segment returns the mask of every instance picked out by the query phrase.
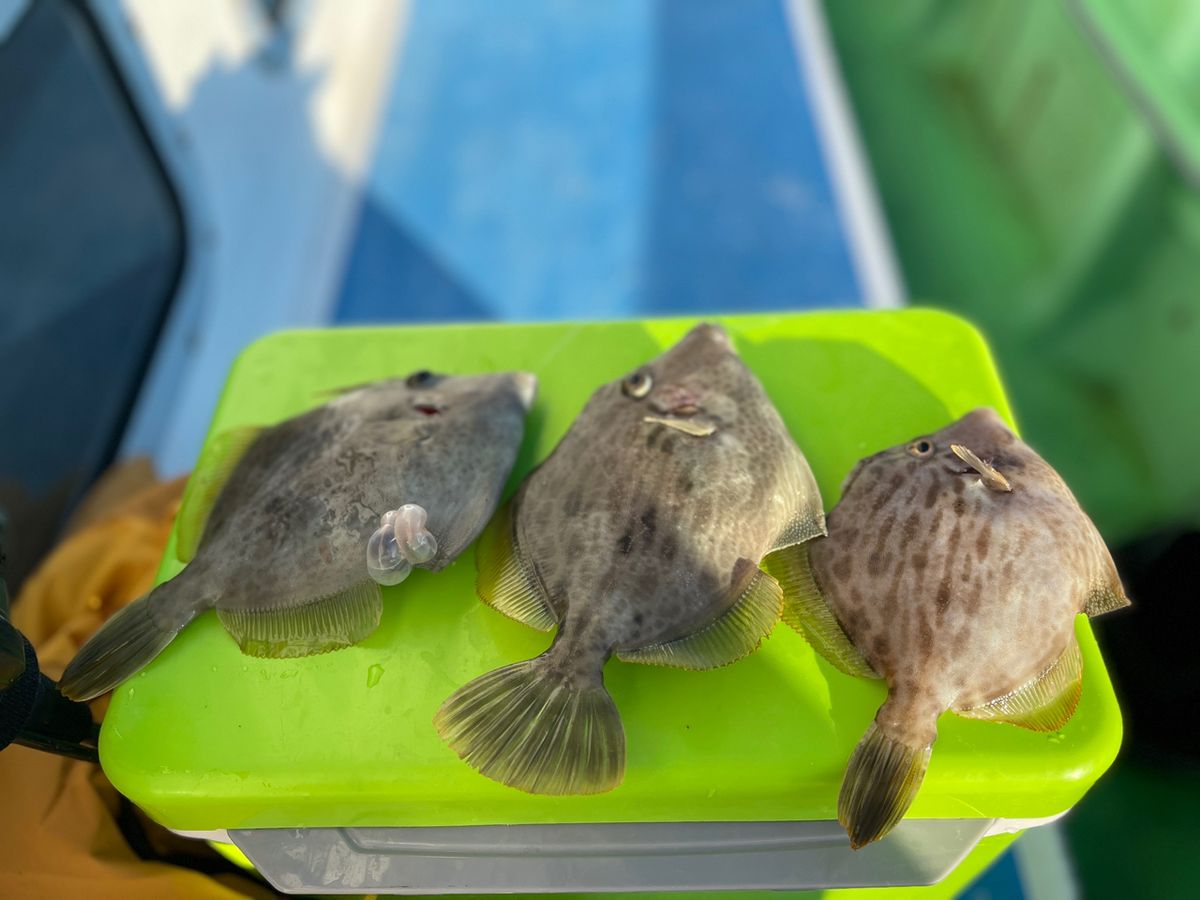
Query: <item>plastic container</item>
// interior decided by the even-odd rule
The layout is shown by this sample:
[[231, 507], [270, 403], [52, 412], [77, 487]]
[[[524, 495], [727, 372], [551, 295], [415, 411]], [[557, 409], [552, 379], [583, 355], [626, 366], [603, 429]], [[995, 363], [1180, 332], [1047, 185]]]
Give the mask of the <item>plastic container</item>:
[[[369, 639], [343, 651], [294, 661], [243, 657], [211, 612], [194, 621], [150, 666], [115, 691], [101, 738], [101, 762], [115, 785], [159, 822], [180, 832], [234, 840], [267, 872], [288, 865], [288, 889], [460, 891], [791, 888], [930, 882], [943, 877], [983, 836], [1058, 816], [1073, 805], [1112, 761], [1121, 739], [1120, 714], [1086, 619], [1076, 623], [1085, 662], [1083, 697], [1076, 717], [1058, 735], [945, 716], [929, 773], [908, 820], [887, 840], [854, 854], [833, 818], [845, 761], [885, 696], [882, 685], [847, 677], [820, 660], [800, 636], [780, 626], [757, 653], [734, 666], [702, 673], [612, 663], [604, 674], [624, 720], [628, 744], [626, 781], [611, 793], [587, 797], [535, 797], [493, 783], [464, 764], [439, 739], [431, 723], [435, 709], [454, 689], [484, 671], [540, 653], [549, 639], [488, 609], [473, 596], [474, 558], [469, 551], [441, 574], [416, 573], [402, 585], [386, 590], [382, 623]], [[1003, 392], [980, 335], [960, 319], [929, 311], [721, 317], [747, 364], [759, 375], [809, 459], [830, 508], [841, 481], [856, 459], [988, 404], [1009, 415]], [[233, 368], [211, 430], [277, 421], [318, 403], [326, 389], [423, 368], [454, 372], [523, 368], [538, 374], [542, 388], [509, 489], [553, 448], [596, 385], [628, 371], [682, 336], [690, 319], [634, 323], [417, 327], [283, 333], [248, 347]], [[310, 846], [323, 861], [363, 856], [343, 880], [296, 881]], [[180, 569], [171, 546], [159, 574], [165, 579]], [[515, 830], [506, 826], [570, 825], [573, 829]]]

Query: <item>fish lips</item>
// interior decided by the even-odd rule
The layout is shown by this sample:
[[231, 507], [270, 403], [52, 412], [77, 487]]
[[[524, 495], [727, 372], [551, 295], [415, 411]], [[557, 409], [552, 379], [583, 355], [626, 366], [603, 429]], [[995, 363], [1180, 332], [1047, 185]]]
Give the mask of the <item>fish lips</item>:
[[699, 395], [684, 386], [676, 384], [669, 384], [661, 388], [652, 395], [649, 401], [649, 405], [656, 413], [675, 416], [691, 416], [702, 410]]
[[647, 415], [642, 418], [644, 423], [654, 425], [662, 425], [693, 436], [704, 437], [711, 435], [717, 430], [717, 423], [697, 414], [705, 411], [698, 395], [689, 389], [677, 384], [670, 384], [659, 389], [651, 398], [649, 404], [650, 410], [659, 415]]

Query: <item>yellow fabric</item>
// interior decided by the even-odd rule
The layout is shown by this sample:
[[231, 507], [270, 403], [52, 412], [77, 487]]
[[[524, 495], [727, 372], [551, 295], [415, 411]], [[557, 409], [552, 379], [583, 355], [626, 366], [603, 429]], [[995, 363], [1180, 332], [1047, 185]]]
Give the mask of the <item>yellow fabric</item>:
[[[121, 898], [223, 898], [275, 896], [267, 887], [245, 875], [208, 876], [188, 868], [159, 861], [143, 861], [128, 845], [115, 817], [121, 805], [117, 794], [96, 766], [14, 746], [0, 752], [0, 897], [7, 899], [56, 897]], [[41, 670], [56, 679], [79, 647], [112, 613], [150, 589], [181, 496], [184, 479], [158, 484], [147, 464], [138, 462], [114, 470], [93, 491], [69, 527], [67, 536], [27, 581], [13, 604], [12, 619], [38, 650]], [[139, 814], [139, 822], [154, 853], [194, 859], [200, 866], [213, 865], [218, 858], [205, 844], [176, 837]], [[98, 716], [107, 705], [105, 698], [92, 705]]]

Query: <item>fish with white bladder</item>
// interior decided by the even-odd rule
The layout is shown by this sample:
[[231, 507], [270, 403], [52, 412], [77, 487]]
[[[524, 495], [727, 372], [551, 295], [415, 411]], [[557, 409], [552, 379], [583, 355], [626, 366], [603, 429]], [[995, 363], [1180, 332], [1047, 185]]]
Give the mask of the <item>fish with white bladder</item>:
[[59, 690], [72, 699], [88, 699], [110, 690], [146, 665], [199, 613], [211, 607], [245, 654], [263, 657], [296, 657], [340, 649], [364, 639], [377, 627], [383, 607], [380, 586], [400, 583], [416, 566], [435, 572], [450, 564], [477, 536], [494, 512], [522, 441], [525, 418], [536, 392], [536, 379], [526, 372], [457, 376], [421, 372], [346, 389], [326, 404], [266, 429], [240, 428], [217, 435], [210, 443], [186, 492], [177, 529], [177, 553], [189, 565], [178, 575], [114, 615], [81, 649], [63, 675]]

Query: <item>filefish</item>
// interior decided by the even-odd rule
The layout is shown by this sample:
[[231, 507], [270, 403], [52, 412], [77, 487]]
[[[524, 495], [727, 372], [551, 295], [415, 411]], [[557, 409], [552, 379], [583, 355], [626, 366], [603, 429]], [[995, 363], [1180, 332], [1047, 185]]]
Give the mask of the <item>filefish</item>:
[[1004, 722], [1037, 731], [1058, 731], [1072, 718], [1081, 693], [1082, 663], [1073, 628], [1077, 613], [1093, 616], [1129, 605], [1115, 566], [1099, 533], [1056, 471], [1007, 427], [992, 409], [977, 409], [939, 431], [859, 461], [844, 484], [842, 498], [830, 514], [827, 537], [787, 555], [778, 571], [787, 598], [784, 617], [836, 666], [848, 674], [887, 680], [888, 697], [849, 760], [838, 800], [838, 816], [856, 849], [889, 833], [910, 806], [922, 782], [936, 735], [937, 719], [946, 709], [964, 717]]
[[420, 371], [407, 376], [353, 387], [321, 406], [265, 429], [241, 428], [218, 434], [207, 446], [185, 494], [177, 529], [177, 555], [189, 565], [178, 575], [120, 611], [83, 646], [65, 672], [59, 689], [71, 699], [89, 699], [115, 687], [151, 661], [199, 613], [211, 607], [245, 654], [263, 657], [294, 657], [336, 650], [364, 639], [376, 628], [382, 612], [381, 584], [398, 584], [415, 565], [436, 572], [452, 562], [476, 537], [493, 514], [521, 443], [525, 416], [536, 393], [536, 379], [528, 373], [456, 376]]
[[498, 611], [541, 630], [559, 629], [549, 649], [539, 657], [486, 673], [451, 695], [434, 717], [437, 730], [452, 749], [485, 776], [524, 791], [541, 794], [589, 794], [616, 788], [624, 773], [625, 739], [619, 714], [603, 683], [603, 666], [614, 653], [622, 661], [702, 670], [730, 664], [752, 652], [778, 621], [783, 607], [779, 584], [758, 566], [767, 554], [825, 533], [822, 501], [807, 462], [757, 379], [742, 362], [723, 329], [702, 323], [661, 356], [596, 391], [553, 453], [530, 475], [481, 538], [477, 549], [479, 597]]

